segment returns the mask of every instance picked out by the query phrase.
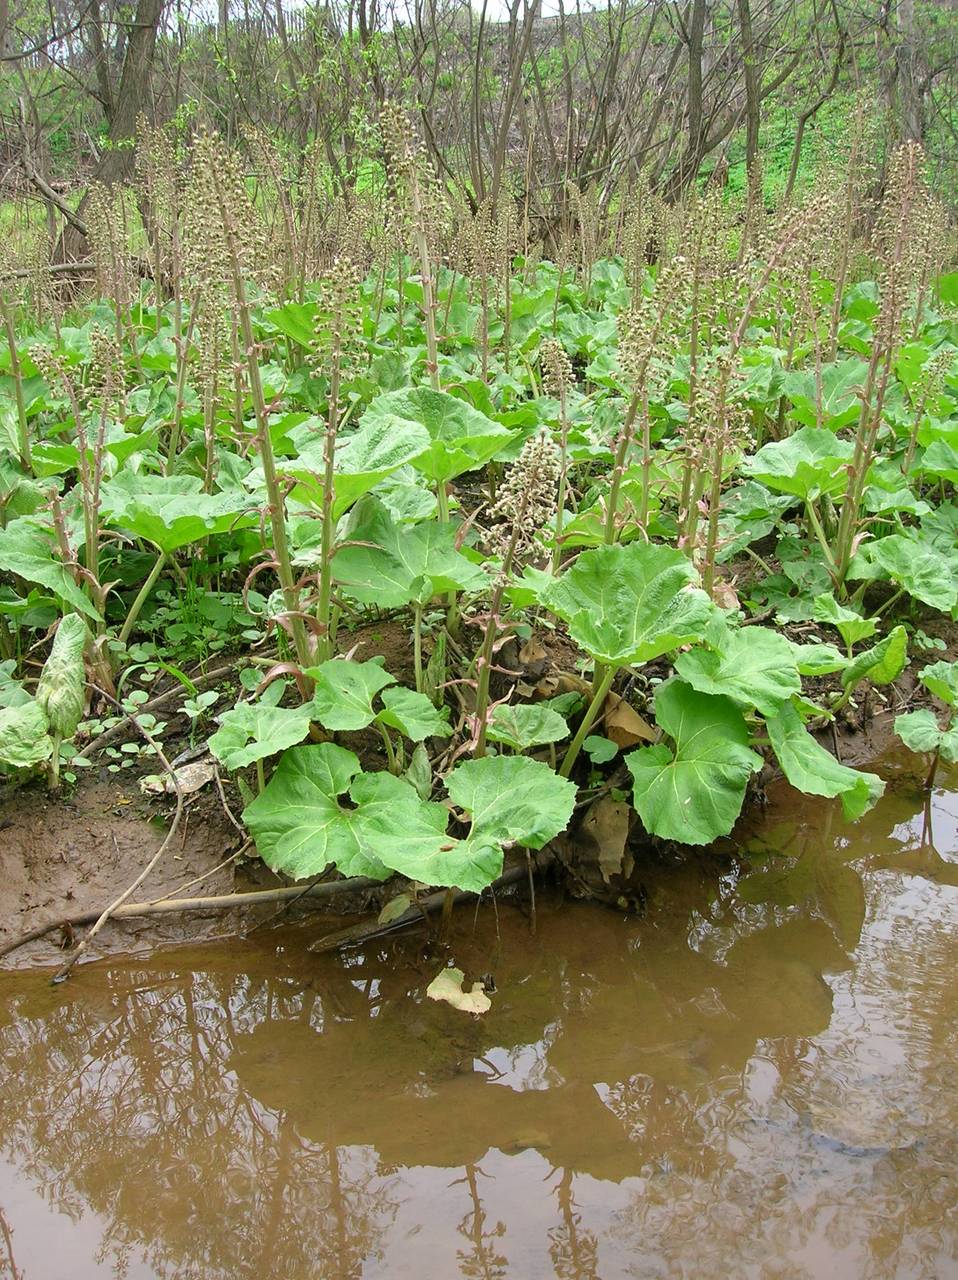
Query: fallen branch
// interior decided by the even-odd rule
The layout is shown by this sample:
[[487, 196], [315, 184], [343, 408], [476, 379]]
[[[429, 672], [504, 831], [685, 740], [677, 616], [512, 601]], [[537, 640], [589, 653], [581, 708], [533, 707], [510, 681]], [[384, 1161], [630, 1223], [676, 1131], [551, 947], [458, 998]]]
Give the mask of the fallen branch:
[[[164, 898], [148, 902], [124, 903], [111, 912], [111, 919], [127, 919], [133, 917], [147, 917], [178, 912], [194, 913], [209, 910], [222, 910], [274, 902], [285, 902], [297, 899], [326, 899], [343, 894], [381, 886], [383, 882], [363, 877], [357, 877], [343, 880], [320, 882], [307, 886], [278, 887], [273, 889], [185, 898]], [[102, 913], [94, 910], [59, 918], [37, 927], [0, 946], [0, 959], [28, 943], [39, 939], [58, 929], [79, 927], [96, 922]]]
[[96, 273], [96, 265], [91, 259], [79, 260], [46, 264], [39, 268], [21, 268], [11, 269], [0, 274], [0, 283], [20, 279], [31, 279], [40, 274], [56, 275], [61, 274]]
[[[357, 946], [421, 921], [427, 915], [441, 911], [447, 903], [449, 891], [442, 889], [419, 900], [400, 916], [384, 925], [378, 919], [361, 923], [325, 936], [309, 945], [308, 950], [312, 952], [324, 953], [351, 946]], [[529, 874], [527, 864], [524, 860], [506, 871], [485, 890], [494, 892], [517, 882]], [[482, 896], [471, 892], [457, 890], [452, 896], [450, 905], [455, 906]], [[550, 857], [545, 862], [540, 854], [537, 864], [539, 869], [545, 866]]]
[[[83, 758], [88, 758], [124, 735], [127, 728], [123, 720], [95, 738], [76, 754]], [[190, 692], [182, 684], [177, 684], [172, 688], [156, 697], [137, 709], [137, 715], [154, 714], [156, 710], [178, 696], [187, 696]], [[233, 663], [196, 677], [192, 682], [197, 690], [235, 673], [237, 664]], [[127, 714], [126, 719], [133, 720]]]

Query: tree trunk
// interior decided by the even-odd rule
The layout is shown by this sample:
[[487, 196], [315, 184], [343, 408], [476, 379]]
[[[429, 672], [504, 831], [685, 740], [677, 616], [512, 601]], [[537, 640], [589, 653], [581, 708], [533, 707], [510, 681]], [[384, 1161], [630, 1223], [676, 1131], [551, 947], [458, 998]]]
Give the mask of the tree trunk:
[[[114, 185], [127, 179], [133, 171], [135, 155], [134, 147], [137, 119], [142, 114], [149, 115], [152, 102], [152, 76], [157, 30], [167, 0], [137, 0], [135, 13], [126, 43], [119, 84], [113, 99], [113, 108], [110, 122], [110, 145], [105, 148], [91, 175], [91, 181], [107, 185]], [[64, 229], [55, 253], [55, 260], [62, 262], [75, 261], [85, 256], [88, 248], [86, 238], [76, 225], [67, 225]], [[85, 195], [76, 211], [81, 218], [87, 202]]]
[[898, 38], [896, 54], [900, 134], [904, 141], [923, 142], [925, 131], [925, 113], [922, 89], [923, 69], [915, 16], [915, 0], [899, 0], [897, 11]]
[[745, 111], [746, 135], [746, 166], [750, 193], [755, 194], [760, 183], [759, 164], [761, 72], [759, 55], [753, 36], [752, 20], [749, 0], [737, 0], [746, 102]]

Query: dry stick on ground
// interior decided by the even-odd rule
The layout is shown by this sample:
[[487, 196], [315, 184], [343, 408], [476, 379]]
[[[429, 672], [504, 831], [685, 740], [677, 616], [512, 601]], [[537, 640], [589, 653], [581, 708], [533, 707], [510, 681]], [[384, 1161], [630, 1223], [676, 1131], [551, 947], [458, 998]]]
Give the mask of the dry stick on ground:
[[[170, 914], [176, 912], [192, 913], [207, 910], [220, 910], [299, 899], [324, 899], [381, 886], [382, 882], [368, 878], [357, 877], [339, 881], [319, 882], [304, 888], [300, 886], [281, 887], [275, 889], [188, 898], [163, 898], [148, 902], [124, 903], [111, 912], [110, 919], [120, 919]], [[102, 913], [98, 911], [89, 911], [57, 919], [36, 928], [0, 946], [0, 959], [23, 946], [65, 926], [78, 927], [96, 922]]]
[[[125, 730], [125, 723], [122, 721], [95, 738], [77, 754], [83, 758], [88, 758], [122, 736]], [[184, 695], [190, 691], [178, 684], [137, 709], [137, 714], [152, 714], [157, 709], [178, 695]], [[235, 672], [237, 664], [233, 663], [216, 669], [206, 674], [197, 676], [193, 683], [197, 690]], [[127, 720], [133, 720], [125, 711], [124, 715]], [[136, 724], [137, 729], [142, 733], [142, 728]], [[115, 699], [111, 699], [119, 707]]]

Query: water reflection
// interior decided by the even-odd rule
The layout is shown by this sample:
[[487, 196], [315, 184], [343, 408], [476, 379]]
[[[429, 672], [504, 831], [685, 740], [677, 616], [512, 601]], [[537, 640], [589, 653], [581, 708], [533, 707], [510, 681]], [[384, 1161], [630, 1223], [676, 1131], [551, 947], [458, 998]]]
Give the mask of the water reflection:
[[340, 959], [304, 955], [302, 933], [85, 970], [77, 982], [53, 990], [38, 976], [0, 977], [0, 1149], [16, 1174], [0, 1181], [0, 1277], [44, 1276], [44, 1231], [75, 1231], [76, 1274], [202, 1278], [505, 1277], [604, 1280], [620, 1276], [940, 1276], [956, 1272], [954, 1071], [958, 902], [954, 798], [941, 792], [923, 814], [920, 797], [901, 789], [857, 828], [843, 827], [833, 809], [779, 799], [770, 818], [747, 834], [745, 874], [703, 866], [648, 869], [646, 918], [623, 920], [607, 910], [540, 900], [536, 936], [512, 908], [482, 915], [476, 934], [457, 946], [457, 962], [497, 977], [493, 1012], [477, 1022], [422, 997], [440, 962], [411, 938]]

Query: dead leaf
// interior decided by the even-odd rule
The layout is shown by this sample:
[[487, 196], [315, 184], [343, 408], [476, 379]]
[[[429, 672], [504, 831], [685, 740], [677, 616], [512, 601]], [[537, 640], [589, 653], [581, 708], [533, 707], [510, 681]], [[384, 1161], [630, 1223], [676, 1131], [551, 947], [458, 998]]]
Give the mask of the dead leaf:
[[609, 796], [602, 796], [593, 802], [580, 824], [580, 834], [585, 842], [594, 842], [594, 851], [604, 882], [609, 883], [613, 875], [622, 875], [628, 878], [632, 870], [632, 855], [626, 851], [630, 821], [630, 806], [624, 803], [616, 801]]
[[407, 894], [399, 894], [389, 900], [384, 906], [378, 916], [378, 924], [388, 924], [398, 919], [405, 914], [412, 904], [412, 897]]
[[521, 647], [518, 654], [519, 662], [525, 667], [548, 661], [549, 653], [534, 634]]
[[491, 1001], [484, 991], [481, 982], [474, 983], [470, 991], [463, 991], [464, 972], [452, 966], [440, 972], [427, 988], [426, 993], [430, 999], [445, 1002], [460, 1010], [476, 1015], [486, 1012], [491, 1008]]
[[620, 748], [626, 748], [636, 745], [639, 741], [654, 742], [657, 735], [652, 728], [627, 701], [617, 694], [610, 692], [605, 703], [605, 735]]
[[[215, 775], [215, 763], [211, 758], [207, 757], [173, 771], [180, 793], [186, 795], [194, 793], [214, 779]], [[177, 786], [169, 775], [144, 777], [140, 784], [142, 791], [151, 794], [164, 794], [176, 795]]]
[[732, 582], [721, 578], [716, 578], [712, 587], [712, 598], [716, 605], [725, 610], [736, 610], [740, 608], [739, 598]]
[[[551, 697], [557, 694], [572, 692], [580, 693], [588, 697], [591, 696], [592, 687], [589, 681], [572, 672], [561, 671], [552, 675], [547, 676], [538, 682], [537, 689], [540, 697]], [[548, 686], [548, 691], [543, 687]]]

